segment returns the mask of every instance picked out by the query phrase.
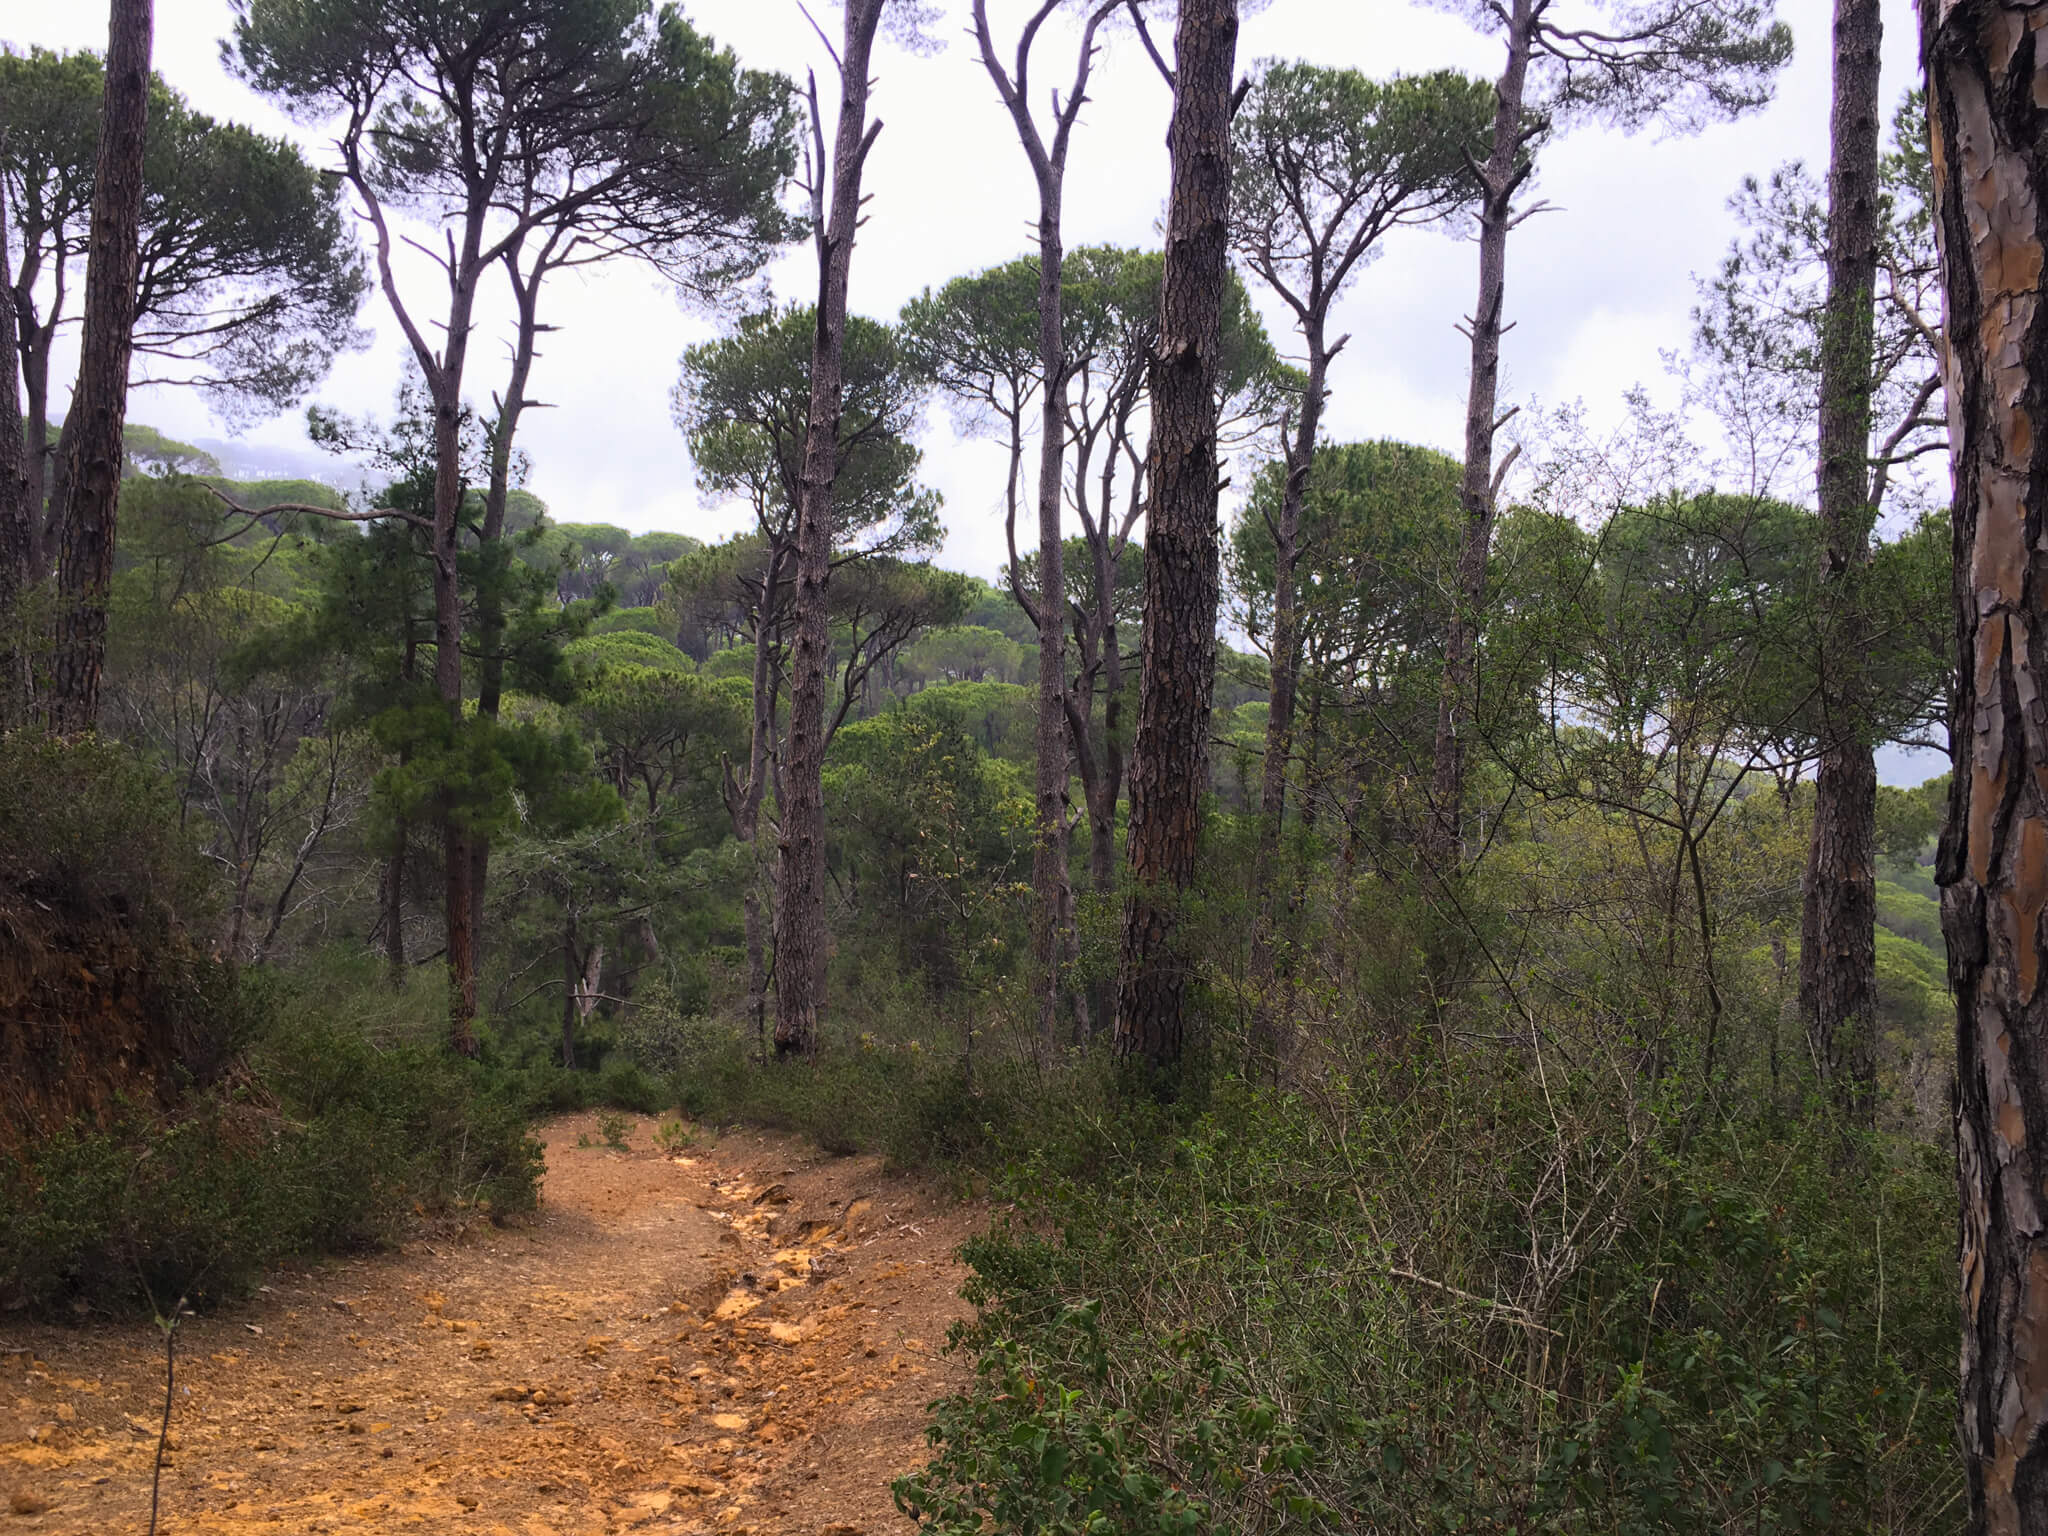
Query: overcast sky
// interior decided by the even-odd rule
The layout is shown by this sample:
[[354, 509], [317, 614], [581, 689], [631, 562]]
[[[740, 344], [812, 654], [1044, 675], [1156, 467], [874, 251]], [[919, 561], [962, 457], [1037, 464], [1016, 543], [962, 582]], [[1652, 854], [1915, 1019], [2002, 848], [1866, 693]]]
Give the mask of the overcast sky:
[[[1537, 195], [1557, 206], [1516, 232], [1510, 254], [1504, 399], [1583, 400], [1595, 419], [1612, 418], [1631, 384], [1674, 399], [1661, 354], [1687, 345], [1695, 273], [1712, 268], [1734, 232], [1726, 201], [1741, 176], [1795, 156], [1825, 162], [1828, 8], [1821, 0], [1788, 0], [1797, 51], [1768, 110], [1683, 140], [1584, 131], [1546, 149]], [[718, 537], [742, 524], [737, 509], [702, 505], [668, 404], [680, 349], [715, 330], [647, 275], [624, 265], [552, 277], [542, 318], [560, 328], [545, 340], [533, 392], [554, 405], [521, 423], [535, 490], [561, 521], [604, 521]], [[884, 124], [868, 173], [869, 217], [853, 262], [853, 307], [883, 318], [924, 287], [1025, 252], [1036, 207], [1022, 155], [964, 31], [966, 0], [946, 0], [945, 50], [925, 58], [886, 48], [879, 54], [874, 109]], [[1466, 352], [1453, 326], [1471, 305], [1476, 247], [1430, 232], [1401, 232], [1354, 286], [1336, 322], [1354, 338], [1332, 372], [1331, 437], [1397, 436], [1455, 451], [1460, 441]], [[1065, 219], [1069, 243], [1152, 243], [1163, 209], [1168, 94], [1132, 38], [1121, 36], [1106, 51], [1074, 145]], [[1382, 0], [1276, 0], [1245, 19], [1239, 59], [1302, 58], [1379, 75], [1452, 65], [1490, 78], [1498, 69], [1497, 45], [1445, 12]], [[298, 137], [318, 163], [332, 163], [331, 147], [231, 78], [218, 55], [232, 18], [226, 0], [157, 0], [156, 66], [201, 109]], [[1000, 459], [987, 444], [959, 442], [936, 412], [926, 439], [927, 479], [945, 493], [946, 563], [993, 576], [1000, 556]], [[794, 0], [694, 0], [690, 17], [749, 64], [800, 74], [823, 55]], [[376, 345], [342, 360], [318, 397], [350, 412], [386, 411], [400, 370], [400, 341], [379, 296], [363, 311]], [[31, 6], [15, 0], [0, 33], [13, 46], [104, 47], [105, 7], [81, 0]], [[130, 415], [179, 437], [223, 435], [199, 399], [173, 389], [139, 391]], [[1887, 6], [1886, 103], [1906, 90], [1915, 64], [1910, 7]], [[769, 273], [779, 299], [810, 299], [816, 268], [803, 249], [783, 257]], [[472, 396], [487, 403], [504, 354], [495, 338], [472, 349]], [[291, 415], [249, 429], [252, 443], [304, 446], [303, 416]], [[1071, 71], [1070, 45], [1044, 49], [1041, 83]], [[427, 313], [436, 274], [422, 266], [403, 275]], [[994, 0], [999, 36], [1009, 34], [1025, 0]], [[1288, 351], [1282, 318], [1267, 307], [1268, 324]]]

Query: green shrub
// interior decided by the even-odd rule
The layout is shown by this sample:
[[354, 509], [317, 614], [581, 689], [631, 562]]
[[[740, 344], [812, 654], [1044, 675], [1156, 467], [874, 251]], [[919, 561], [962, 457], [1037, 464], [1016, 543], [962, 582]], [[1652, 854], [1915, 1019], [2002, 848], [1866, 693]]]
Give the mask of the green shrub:
[[[1848, 1157], [1840, 1128], [1737, 1118], [1702, 1130], [1652, 1110], [1632, 1151], [1618, 1109], [1583, 1084], [1554, 1079], [1549, 1100], [1483, 1060], [1416, 1082], [1336, 1084], [1314, 1102], [1225, 1082], [1209, 1109], [1178, 1130], [1153, 1111], [1129, 1121], [1077, 1116], [1073, 1137], [1030, 1158], [1010, 1184], [1017, 1216], [964, 1246], [978, 1318], [953, 1336], [978, 1362], [974, 1386], [934, 1407], [931, 1465], [898, 1485], [899, 1503], [934, 1531], [1374, 1530], [1624, 1533], [1940, 1529], [1960, 1486], [1947, 1431], [1954, 1335], [1948, 1181], [1934, 1152], [1867, 1138]], [[1562, 1209], [1586, 1215], [1563, 1250], [1541, 1234]], [[1583, 1167], [1559, 1158], [1563, 1126], [1583, 1141]]]
[[28, 1149], [0, 1182], [0, 1297], [44, 1307], [71, 1300], [113, 1309], [141, 1302], [164, 1308], [181, 1295], [207, 1303], [236, 1295], [267, 1265], [293, 1253], [349, 1249], [386, 1240], [418, 1210], [502, 1216], [534, 1209], [541, 1157], [520, 1106], [493, 1092], [484, 1069], [451, 1056], [438, 1041], [438, 1014], [384, 1031], [365, 1026], [365, 1015], [384, 1016], [387, 1007], [346, 986], [327, 968], [318, 987], [273, 983], [247, 990], [251, 1021], [241, 1069], [219, 1087], [189, 1092], [168, 1114], [156, 1105], [127, 1104], [103, 1125], [79, 1120]]

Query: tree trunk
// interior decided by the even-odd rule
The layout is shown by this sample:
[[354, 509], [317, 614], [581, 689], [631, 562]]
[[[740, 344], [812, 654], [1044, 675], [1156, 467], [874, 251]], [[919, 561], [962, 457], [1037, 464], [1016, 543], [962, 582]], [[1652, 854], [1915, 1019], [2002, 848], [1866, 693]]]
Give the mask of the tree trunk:
[[406, 857], [407, 827], [402, 819], [396, 823], [394, 848], [385, 863], [380, 880], [380, 898], [382, 907], [386, 958], [390, 981], [394, 987], [403, 986], [406, 970], [404, 934], [404, 873]]
[[1287, 456], [1281, 504], [1271, 529], [1275, 548], [1275, 599], [1270, 639], [1269, 708], [1262, 767], [1258, 830], [1252, 883], [1257, 909], [1253, 916], [1250, 976], [1254, 1003], [1253, 1048], [1274, 1065], [1284, 1053], [1283, 1030], [1273, 999], [1277, 962], [1274, 872], [1284, 820], [1287, 774], [1292, 754], [1300, 655], [1297, 572], [1300, 555], [1300, 523], [1326, 389], [1328, 360], [1323, 331], [1323, 314], [1317, 309], [1305, 324], [1309, 363], [1301, 412]]
[[1444, 668], [1433, 752], [1431, 806], [1422, 842], [1425, 861], [1440, 877], [1456, 873], [1461, 859], [1461, 818], [1465, 772], [1465, 735], [1470, 708], [1478, 621], [1485, 597], [1487, 563], [1495, 512], [1493, 441], [1497, 425], [1498, 382], [1507, 241], [1512, 225], [1512, 197], [1527, 175], [1523, 100], [1536, 20], [1534, 0], [1514, 0], [1507, 35], [1508, 59], [1496, 86], [1496, 106], [1489, 157], [1479, 169], [1480, 278], [1477, 305], [1469, 323], [1470, 357], [1464, 467], [1460, 493], [1464, 532], [1450, 617], [1446, 629]]
[[107, 627], [106, 605], [112, 576], [138, 261], [143, 158], [153, 36], [152, 0], [112, 0], [101, 132], [96, 166], [79, 377], [71, 413], [79, 427], [68, 458], [59, 572], [59, 627], [53, 665], [50, 725], [61, 734], [95, 729]]
[[1040, 176], [1039, 350], [1043, 378], [1038, 499], [1039, 541], [1038, 578], [1039, 638], [1032, 944], [1041, 1043], [1049, 1046], [1055, 1036], [1064, 970], [1071, 944], [1071, 897], [1069, 863], [1069, 745], [1066, 711], [1065, 591], [1062, 528], [1067, 388], [1063, 338], [1061, 200], [1061, 167], [1054, 167]]
[[814, 1050], [823, 1000], [826, 942], [824, 907], [825, 845], [822, 776], [825, 745], [825, 702], [830, 670], [827, 595], [835, 530], [833, 499], [842, 399], [842, 355], [851, 261], [865, 157], [880, 126], [866, 123], [870, 53], [885, 0], [847, 0], [841, 57], [841, 103], [832, 157], [830, 219], [818, 232], [820, 283], [811, 371], [811, 399], [798, 525], [794, 636], [791, 655], [791, 704], [781, 811], [780, 874], [775, 922], [776, 980], [776, 1053], [782, 1058]]
[[1233, 70], [1238, 31], [1237, 0], [1181, 0], [1177, 32], [1177, 79], [1169, 142], [1172, 170], [1158, 347], [1148, 373], [1152, 408], [1140, 692], [1130, 778], [1131, 808], [1128, 856], [1131, 885], [1122, 938], [1116, 1033], [1119, 1059], [1141, 1065], [1154, 1092], [1170, 1097], [1180, 1091], [1195, 965], [1182, 904], [1194, 880], [1202, 804], [1206, 789], [1215, 661], [1219, 563], [1217, 401], [1222, 303], [1226, 284]]
[[4, 181], [0, 181], [0, 731], [23, 722], [30, 703], [32, 639], [21, 597], [38, 579], [33, 562], [38, 541], [39, 499], [31, 495], [17, 367], [19, 339], [9, 248], [9, 221]]
[[66, 272], [63, 262], [54, 264], [51, 274], [52, 293], [47, 321], [40, 319], [33, 299], [41, 263], [25, 250], [22, 268], [14, 273], [11, 295], [24, 401], [23, 437], [31, 514], [30, 564], [36, 581], [48, 576], [55, 562], [58, 507], [52, 494], [51, 448], [47, 441], [49, 367], [57, 323], [63, 312]]
[[[520, 277], [515, 250], [506, 260], [512, 274], [517, 313], [517, 333], [511, 369], [492, 436], [490, 472], [480, 533], [481, 575], [477, 594], [478, 668], [477, 717], [495, 722], [500, 713], [505, 665], [503, 650], [505, 628], [502, 584], [511, 561], [501, 552], [515, 436], [520, 417], [528, 402], [524, 392], [530, 376], [538, 330], [536, 304], [547, 253], [530, 279]], [[480, 965], [491, 839], [480, 832], [471, 839], [471, 922], [474, 963]]]
[[1828, 235], [1828, 290], [1820, 364], [1818, 501], [1824, 536], [1822, 611], [1830, 621], [1823, 678], [1824, 717], [1829, 735], [1821, 759], [1803, 897], [1799, 1000], [1815, 1061], [1843, 1107], [1862, 1120], [1872, 1116], [1875, 1079], [1875, 767], [1860, 676], [1866, 641], [1857, 577], [1867, 562], [1871, 521], [1869, 449], [1875, 276], [1877, 259], [1881, 15], [1878, 0], [1835, 0]]
[[1039, 194], [1038, 359], [1041, 378], [1041, 434], [1038, 491], [1039, 539], [1038, 586], [1039, 674], [1036, 743], [1036, 835], [1034, 844], [1032, 948], [1041, 1042], [1049, 1046], [1054, 1037], [1065, 972], [1074, 950], [1070, 854], [1068, 704], [1065, 644], [1066, 604], [1062, 539], [1068, 369], [1064, 343], [1062, 219], [1065, 169], [1072, 129], [1087, 93], [1098, 26], [1115, 5], [1096, 4], [1080, 40], [1076, 75], [1063, 101], [1056, 91], [1053, 100], [1054, 132], [1048, 145], [1030, 106], [1029, 63], [1040, 23], [1052, 13], [1058, 0], [1045, 0], [1024, 27], [1012, 72], [998, 58], [984, 0], [975, 0], [972, 17], [983, 65], [1010, 113]]
[[[462, 491], [459, 436], [460, 402], [444, 393], [435, 403], [436, 478], [433, 541], [436, 691], [449, 717], [451, 737], [458, 740], [464, 729], [459, 570], [460, 506]], [[468, 831], [460, 808], [443, 806], [444, 908], [451, 1044], [458, 1053], [474, 1057], [478, 1048], [473, 1026], [477, 1000], [472, 923], [473, 870]]]
[[[465, 489], [461, 452], [462, 388], [475, 298], [485, 209], [471, 208], [451, 288], [446, 347], [437, 365], [428, 374], [433, 396], [435, 462], [434, 521], [432, 530], [436, 693], [448, 715], [451, 740], [459, 741], [465, 730], [460, 568], [461, 512]], [[477, 1007], [472, 841], [463, 808], [445, 803], [441, 810], [444, 864], [444, 908], [451, 1044], [460, 1055], [474, 1056], [479, 1048], [472, 1026]]]
[[1982, 1536], [2048, 1536], [2048, 997], [2042, 915], [2048, 904], [2048, 737], [2042, 695], [2048, 622], [2039, 554], [2048, 457], [2048, 310], [2042, 292], [2048, 221], [2040, 192], [2048, 169], [2048, 108], [2037, 88], [2040, 47], [2034, 11], [1995, 0], [1948, 0], [1922, 10], [1936, 222], [1946, 288], [1947, 378], [1954, 485], [1955, 600], [1960, 659], [1951, 725], [1957, 755], [1938, 865], [1951, 987], [1957, 1001], [1956, 1136], [1961, 1219], [1960, 1435], [1970, 1499], [1970, 1530]]

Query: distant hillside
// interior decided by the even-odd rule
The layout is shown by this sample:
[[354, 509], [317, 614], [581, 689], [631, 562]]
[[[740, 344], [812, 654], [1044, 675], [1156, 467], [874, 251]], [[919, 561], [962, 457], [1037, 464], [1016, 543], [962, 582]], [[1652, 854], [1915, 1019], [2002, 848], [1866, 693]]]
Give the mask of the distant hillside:
[[195, 438], [192, 444], [208, 452], [228, 478], [244, 481], [285, 480], [309, 480], [351, 488], [367, 476], [364, 466], [351, 460], [317, 450], [309, 444], [281, 446], [208, 438]]

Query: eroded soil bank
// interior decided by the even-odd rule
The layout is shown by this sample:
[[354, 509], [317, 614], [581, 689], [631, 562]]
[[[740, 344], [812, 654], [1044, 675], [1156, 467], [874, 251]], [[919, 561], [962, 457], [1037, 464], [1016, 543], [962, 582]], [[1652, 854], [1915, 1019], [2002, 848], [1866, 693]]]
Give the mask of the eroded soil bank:
[[[962, 1366], [939, 1355], [948, 1323], [965, 1314], [952, 1248], [985, 1213], [881, 1173], [874, 1158], [833, 1158], [788, 1139], [740, 1133], [669, 1156], [654, 1149], [653, 1121], [634, 1120], [626, 1153], [606, 1149], [593, 1114], [549, 1123], [543, 1209], [531, 1222], [275, 1274], [251, 1306], [187, 1321], [181, 1331], [171, 1447], [163, 1476], [163, 1533], [419, 1531], [555, 1536], [634, 1531], [866, 1536], [908, 1528], [889, 1500], [888, 1479], [921, 1462], [925, 1403], [956, 1383]], [[164, 1386], [161, 1338], [150, 1324], [0, 1325], [0, 1531], [143, 1532]]]

